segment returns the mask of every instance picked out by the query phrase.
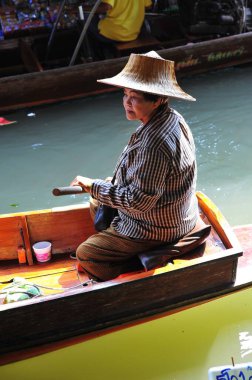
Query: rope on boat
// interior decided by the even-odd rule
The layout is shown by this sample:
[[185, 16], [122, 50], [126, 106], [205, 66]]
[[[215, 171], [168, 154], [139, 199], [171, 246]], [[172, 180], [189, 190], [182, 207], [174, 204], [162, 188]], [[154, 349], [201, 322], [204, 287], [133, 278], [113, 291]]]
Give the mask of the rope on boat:
[[38, 288], [50, 290], [54, 290], [63, 291], [76, 289], [76, 288], [89, 285], [92, 285], [96, 283], [97, 282], [91, 279], [71, 287], [63, 288], [49, 287], [42, 285], [38, 285], [33, 283], [31, 284], [38, 287]]
[[38, 295], [34, 295], [34, 293], [27, 291], [23, 290], [19, 289], [21, 290], [14, 290], [16, 291], [12, 293], [12, 292], [7, 290], [3, 291], [0, 291], [0, 294], [4, 295], [11, 294], [20, 294], [18, 293], [22, 294], [25, 294], [31, 296], [33, 298], [41, 296], [40, 295], [40, 294]]
[[33, 298], [37, 298], [43, 295], [40, 289], [55, 290], [59, 292], [63, 292], [75, 289], [81, 287], [95, 284], [97, 282], [92, 279], [82, 282], [77, 285], [71, 287], [63, 288], [50, 287], [48, 286], [35, 284], [35, 283], [28, 281], [21, 277], [17, 277], [12, 279], [12, 284], [7, 286], [0, 291], [0, 295], [5, 296], [3, 303], [5, 304], [28, 299]]
[[[39, 289], [55, 290], [62, 291], [66, 291], [75, 289], [79, 287], [96, 284], [97, 282], [92, 279], [90, 279], [88, 280], [80, 283], [80, 284], [70, 287], [63, 288], [44, 286], [46, 285], [39, 285], [32, 282], [28, 282], [27, 280], [27, 284], [28, 284], [35, 287]], [[10, 285], [0, 292], [0, 294], [6, 294], [13, 286], [17, 286], [20, 284], [24, 285], [23, 284], [23, 281], [20, 280], [20, 282], [15, 282], [15, 284]], [[24, 291], [19, 291], [17, 292], [24, 293], [25, 293], [33, 295], [35, 294]], [[3, 283], [0, 282], [1, 286]], [[15, 279], [11, 280], [14, 281], [14, 280]]]

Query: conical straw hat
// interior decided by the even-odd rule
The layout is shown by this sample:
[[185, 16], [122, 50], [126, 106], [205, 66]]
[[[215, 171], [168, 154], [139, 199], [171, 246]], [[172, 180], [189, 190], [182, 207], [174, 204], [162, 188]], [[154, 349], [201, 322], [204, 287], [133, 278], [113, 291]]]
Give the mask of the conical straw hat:
[[135, 90], [158, 95], [163, 96], [192, 101], [195, 101], [196, 99], [184, 92], [178, 84], [176, 79], [174, 65], [174, 61], [166, 60], [159, 56], [154, 50], [145, 54], [131, 54], [127, 63], [123, 70], [114, 77], [97, 80], [99, 82], [119, 87], [127, 88]]

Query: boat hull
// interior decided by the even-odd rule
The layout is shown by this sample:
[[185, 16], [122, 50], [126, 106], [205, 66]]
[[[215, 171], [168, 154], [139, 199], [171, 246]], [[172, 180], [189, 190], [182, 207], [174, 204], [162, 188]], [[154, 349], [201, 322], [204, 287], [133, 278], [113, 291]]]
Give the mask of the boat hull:
[[[204, 299], [206, 294], [218, 292], [232, 285], [237, 263], [237, 255], [233, 255], [232, 260], [229, 253], [226, 258], [222, 256], [194, 265], [181, 272], [181, 270], [171, 272], [168, 276], [165, 271], [157, 275], [139, 279], [129, 278], [127, 282], [110, 282], [103, 286], [93, 286], [91, 290], [80, 290], [69, 294], [56, 296], [49, 296], [44, 299], [34, 300], [32, 304], [28, 301], [22, 301], [22, 315], [20, 315], [20, 305], [15, 304], [2, 306], [0, 317], [0, 325], [3, 332], [8, 331], [8, 334], [1, 334], [0, 343], [0, 353], [27, 348], [32, 342], [33, 346], [81, 334], [100, 330], [172, 309]], [[39, 320], [43, 322], [38, 324]], [[11, 324], [12, 328], [8, 329]]]
[[[81, 64], [74, 66], [8, 77], [0, 78], [0, 113], [7, 112], [21, 108], [42, 104], [46, 104], [98, 94], [114, 90], [113, 88], [97, 82], [97, 79], [113, 76], [123, 69], [128, 59], [124, 57], [105, 61]], [[179, 77], [236, 65], [247, 63], [252, 61], [252, 32], [201, 42], [191, 43], [185, 45], [159, 51], [159, 54], [166, 59], [174, 60], [176, 64], [176, 72]]]

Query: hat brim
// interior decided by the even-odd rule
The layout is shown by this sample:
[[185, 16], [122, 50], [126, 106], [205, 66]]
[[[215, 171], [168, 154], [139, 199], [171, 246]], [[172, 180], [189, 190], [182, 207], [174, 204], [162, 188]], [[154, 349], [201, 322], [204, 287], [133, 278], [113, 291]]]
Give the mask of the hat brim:
[[98, 82], [122, 88], [127, 88], [160, 96], [192, 101], [196, 100], [195, 98], [183, 91], [177, 82], [174, 67], [174, 61], [165, 60], [155, 52], [152, 51], [145, 54], [131, 54], [127, 63], [121, 72], [111, 78], [99, 79]]
[[118, 76], [121, 74], [118, 75], [114, 77], [102, 79], [97, 80], [97, 82], [121, 88], [128, 88], [134, 90], [148, 93], [166, 97], [170, 97], [175, 99], [179, 99], [191, 101], [196, 101], [196, 99], [190, 95], [186, 93], [185, 93], [177, 84], [176, 89], [172, 88], [167, 89], [165, 88], [160, 88], [157, 90], [154, 86], [153, 90], [150, 85], [146, 86], [145, 84], [137, 83], [128, 80]]

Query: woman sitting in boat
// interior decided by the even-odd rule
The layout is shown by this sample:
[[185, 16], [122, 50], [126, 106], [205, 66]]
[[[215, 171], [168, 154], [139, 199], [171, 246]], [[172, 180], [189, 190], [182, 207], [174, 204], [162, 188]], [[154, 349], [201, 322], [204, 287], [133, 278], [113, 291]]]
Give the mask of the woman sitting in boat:
[[114, 183], [98, 179], [92, 179], [78, 175], [72, 182], [71, 186], [80, 186], [89, 193], [96, 204], [104, 204], [119, 211], [108, 228], [90, 237], [78, 247], [76, 254], [79, 264], [88, 277], [100, 281], [109, 280], [136, 267], [139, 253], [149, 251], [168, 243], [177, 241], [198, 227], [198, 206], [196, 198], [196, 168], [195, 147], [192, 133], [182, 116], [176, 111], [169, 107], [169, 99], [196, 100], [180, 88], [176, 80], [173, 61], [164, 60], [155, 52], [150, 52], [146, 54], [131, 54], [128, 62], [124, 69], [115, 77], [99, 80], [100, 82], [124, 88], [123, 104], [127, 120], [140, 120], [141, 124], [132, 135], [127, 145], [120, 156], [114, 171]]

